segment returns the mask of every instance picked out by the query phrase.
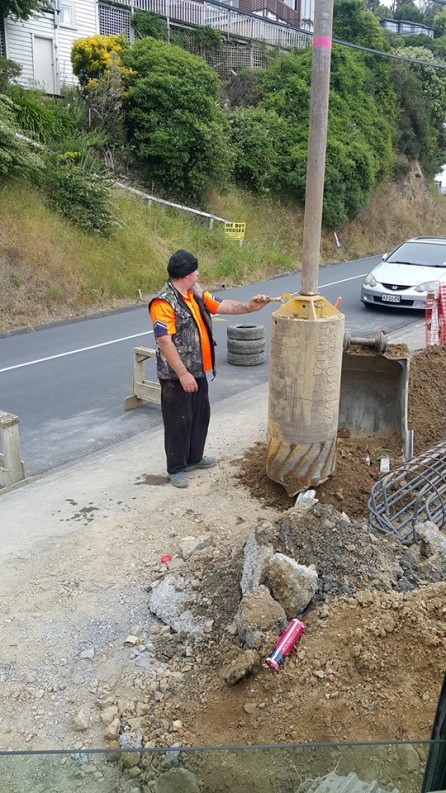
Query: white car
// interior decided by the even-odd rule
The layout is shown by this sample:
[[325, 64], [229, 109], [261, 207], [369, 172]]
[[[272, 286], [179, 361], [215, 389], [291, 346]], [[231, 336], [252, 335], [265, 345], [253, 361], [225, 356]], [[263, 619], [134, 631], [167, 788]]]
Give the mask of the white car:
[[381, 262], [365, 277], [361, 289], [361, 300], [365, 307], [387, 306], [421, 310], [425, 310], [427, 294], [437, 291], [440, 284], [446, 284], [446, 237], [417, 237], [405, 241], [392, 252], [383, 255]]

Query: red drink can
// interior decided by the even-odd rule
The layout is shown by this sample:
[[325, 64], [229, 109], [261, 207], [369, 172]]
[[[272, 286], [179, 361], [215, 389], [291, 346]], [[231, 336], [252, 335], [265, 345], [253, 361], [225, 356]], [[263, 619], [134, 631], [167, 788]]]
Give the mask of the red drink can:
[[305, 630], [304, 624], [299, 619], [292, 619], [284, 633], [281, 635], [273, 649], [265, 661], [268, 666], [278, 672], [280, 668], [286, 657], [291, 651]]

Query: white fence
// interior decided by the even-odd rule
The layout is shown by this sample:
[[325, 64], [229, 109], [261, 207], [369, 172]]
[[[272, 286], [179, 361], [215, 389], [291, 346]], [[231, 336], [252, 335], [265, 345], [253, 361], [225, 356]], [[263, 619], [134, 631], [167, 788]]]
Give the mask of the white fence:
[[[196, 2], [192, 0], [120, 0], [120, 4], [129, 6], [130, 8], [153, 12], [175, 21], [198, 26], [208, 26], [231, 36], [254, 40], [286, 50], [305, 47], [309, 42], [309, 36], [287, 25], [252, 14], [246, 14], [224, 5], [220, 5], [207, 2]], [[302, 21], [303, 29], [311, 30], [311, 20], [314, 16], [312, 0], [308, 0], [301, 5], [305, 10], [305, 19], [302, 11]]]

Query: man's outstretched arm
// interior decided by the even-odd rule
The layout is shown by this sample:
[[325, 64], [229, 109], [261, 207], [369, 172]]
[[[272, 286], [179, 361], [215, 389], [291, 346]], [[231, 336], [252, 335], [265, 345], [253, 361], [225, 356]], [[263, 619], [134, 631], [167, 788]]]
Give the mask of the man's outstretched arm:
[[261, 310], [266, 305], [270, 302], [269, 296], [259, 294], [246, 301], [247, 302], [228, 299], [224, 299], [220, 302], [216, 312], [218, 314], [222, 314], [233, 315], [250, 313]]

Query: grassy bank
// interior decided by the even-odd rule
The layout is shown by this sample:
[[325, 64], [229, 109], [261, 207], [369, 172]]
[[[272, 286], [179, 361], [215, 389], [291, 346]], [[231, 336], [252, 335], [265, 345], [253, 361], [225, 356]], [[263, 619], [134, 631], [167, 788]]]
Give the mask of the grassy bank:
[[[0, 194], [0, 272], [2, 287], [0, 297], [0, 333], [30, 327], [55, 320], [137, 303], [158, 289], [165, 278], [165, 267], [169, 255], [180, 246], [193, 251], [200, 261], [200, 281], [210, 286], [222, 283], [232, 285], [260, 280], [269, 276], [300, 268], [303, 230], [303, 211], [275, 198], [259, 199], [238, 189], [223, 196], [212, 196], [208, 210], [218, 215], [247, 224], [246, 240], [242, 247], [224, 238], [222, 225], [217, 222], [211, 230], [206, 222], [182, 212], [155, 205], [150, 208], [141, 201], [117, 190], [115, 198], [121, 223], [119, 230], [109, 239], [90, 236], [64, 221], [44, 206], [38, 193], [25, 184], [16, 183], [2, 187]], [[406, 237], [417, 234], [446, 234], [446, 200], [414, 175], [401, 185], [382, 185], [358, 219], [337, 232], [342, 247], [337, 248], [333, 233], [324, 233], [321, 248], [321, 263], [353, 258], [384, 251]]]

